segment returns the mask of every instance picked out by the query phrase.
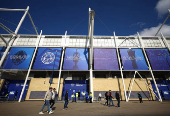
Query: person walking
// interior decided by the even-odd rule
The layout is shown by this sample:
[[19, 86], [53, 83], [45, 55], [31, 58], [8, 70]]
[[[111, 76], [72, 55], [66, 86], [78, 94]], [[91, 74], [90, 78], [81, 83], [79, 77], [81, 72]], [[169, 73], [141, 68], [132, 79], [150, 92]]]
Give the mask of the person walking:
[[52, 99], [50, 101], [50, 106], [51, 104], [50, 108], [52, 111], [52, 108], [55, 103], [55, 97], [57, 92], [55, 90], [57, 89], [53, 88], [52, 93]]
[[44, 99], [44, 104], [41, 109], [39, 113], [40, 114], [45, 114], [42, 112], [45, 106], [47, 105], [49, 115], [50, 114], [54, 113], [52, 112], [54, 111], [50, 110], [50, 101], [52, 98], [52, 94], [51, 90], [52, 92], [52, 87], [50, 87], [48, 91], [46, 93]]
[[99, 93], [99, 101], [101, 101], [101, 97], [102, 97], [101, 93]]
[[91, 91], [89, 95], [90, 103], [92, 103], [92, 93]]
[[112, 105], [114, 106], [112, 98], [114, 99], [114, 98], [111, 93], [111, 90], [109, 90], [109, 108], [112, 101]]
[[116, 98], [118, 103], [117, 102], [117, 107], [120, 107], [120, 98], [119, 91], [117, 91], [115, 95]]
[[87, 91], [85, 95], [86, 99], [86, 103], [88, 103], [88, 97], [89, 95]]
[[68, 98], [68, 91], [66, 91], [65, 98], [65, 102], [63, 110], [67, 110], [65, 109], [69, 107], [67, 107], [69, 99]]
[[72, 98], [72, 102], [74, 102], [75, 97], [74, 93], [72, 93], [71, 98]]
[[105, 95], [106, 100], [105, 104], [106, 106], [106, 102], [108, 107], [108, 92], [106, 92]]
[[138, 96], [140, 103], [143, 103], [142, 99], [142, 95], [139, 93], [138, 92]]

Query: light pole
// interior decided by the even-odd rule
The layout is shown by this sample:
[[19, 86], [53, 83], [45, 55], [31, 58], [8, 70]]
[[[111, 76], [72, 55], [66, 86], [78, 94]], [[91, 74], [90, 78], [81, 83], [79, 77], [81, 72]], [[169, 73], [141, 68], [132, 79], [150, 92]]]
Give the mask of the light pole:
[[157, 34], [158, 34], [160, 30], [163, 26], [169, 17], [170, 15], [170, 9], [168, 9], [169, 14], [161, 26], [158, 30], [156, 34], [154, 35], [157, 36]]
[[[50, 87], [53, 81], [53, 75], [55, 63], [56, 56], [57, 54], [57, 49], [56, 51], [54, 61], [53, 69], [52, 74], [49, 81], [50, 85]], [[55, 49], [48, 49], [52, 51], [53, 50]]]

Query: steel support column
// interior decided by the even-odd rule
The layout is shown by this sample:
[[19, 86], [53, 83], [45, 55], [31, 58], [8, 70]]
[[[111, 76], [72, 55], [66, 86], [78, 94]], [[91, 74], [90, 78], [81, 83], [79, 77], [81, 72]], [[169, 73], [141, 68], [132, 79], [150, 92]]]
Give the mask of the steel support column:
[[22, 89], [18, 103], [19, 102], [20, 102], [25, 89], [26, 84], [31, 70], [31, 66], [32, 67], [35, 56], [40, 42], [42, 33], [42, 29], [40, 33], [40, 35], [36, 38], [38, 39], [38, 43], [37, 43], [32, 57], [31, 62], [29, 66], [29, 67], [26, 77], [23, 88]]
[[162, 97], [161, 99], [160, 93], [155, 80], [151, 67], [147, 56], [146, 53], [146, 52], [143, 45], [142, 40], [138, 32], [137, 31], [138, 38], [142, 48], [142, 50], [146, 59], [148, 66], [149, 69], [153, 80], [157, 91], [159, 97], [159, 101], [162, 102]]
[[124, 81], [122, 67], [124, 66], [121, 66], [121, 63], [119, 54], [118, 47], [116, 43], [116, 36], [114, 31], [114, 40], [116, 48], [118, 58], [118, 62], [121, 73], [122, 80], [123, 84], [124, 92], [124, 96], [127, 103], [128, 101], [127, 100], [126, 89]]
[[67, 34], [67, 30], [65, 33], [65, 40], [63, 42], [62, 57], [61, 55], [60, 67], [58, 81], [57, 90], [57, 94], [59, 94], [60, 85], [61, 75], [62, 68], [63, 62], [65, 51], [66, 42], [65, 42]]

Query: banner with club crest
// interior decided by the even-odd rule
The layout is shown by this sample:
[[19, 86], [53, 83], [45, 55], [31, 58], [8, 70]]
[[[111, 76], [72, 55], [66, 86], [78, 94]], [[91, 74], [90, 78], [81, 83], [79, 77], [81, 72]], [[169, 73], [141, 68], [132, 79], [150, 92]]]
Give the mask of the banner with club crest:
[[36, 56], [35, 63], [34, 61], [33, 69], [52, 69], [50, 70], [54, 69], [57, 70], [59, 69], [61, 54], [62, 48], [40, 48], [39, 47], [38, 52]]

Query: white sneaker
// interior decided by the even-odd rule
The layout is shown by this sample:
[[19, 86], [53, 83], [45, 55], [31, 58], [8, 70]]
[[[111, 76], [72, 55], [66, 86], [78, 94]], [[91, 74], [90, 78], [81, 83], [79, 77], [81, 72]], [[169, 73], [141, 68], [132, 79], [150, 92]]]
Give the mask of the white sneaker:
[[50, 111], [49, 114], [52, 114], [53, 112], [54, 111]]
[[42, 112], [42, 111], [38, 113], [40, 114], [45, 114]]

